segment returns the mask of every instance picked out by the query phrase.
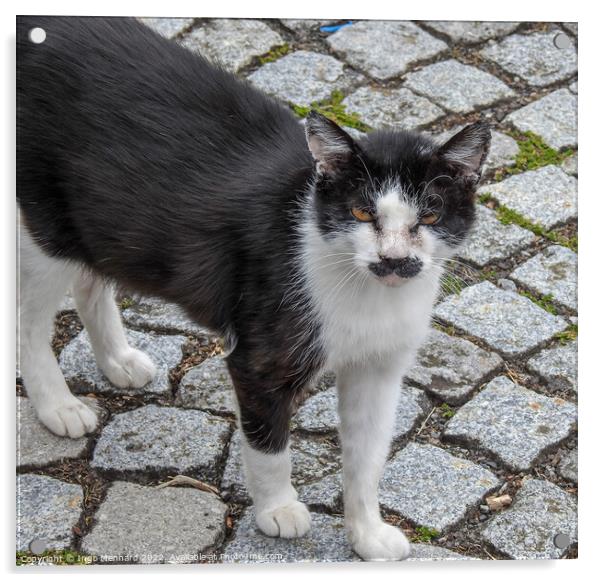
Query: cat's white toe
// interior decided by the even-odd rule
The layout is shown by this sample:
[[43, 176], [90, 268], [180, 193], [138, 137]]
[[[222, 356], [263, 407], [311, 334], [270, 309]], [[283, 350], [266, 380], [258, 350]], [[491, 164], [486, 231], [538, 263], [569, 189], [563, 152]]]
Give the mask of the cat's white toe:
[[298, 501], [292, 501], [288, 504], [274, 509], [259, 511], [256, 517], [256, 521], [259, 528], [262, 532], [269, 536], [287, 538], [295, 538], [303, 536], [310, 530], [311, 524], [311, 519], [310, 514], [305, 505]]
[[120, 355], [109, 359], [101, 365], [101, 369], [113, 385], [122, 388], [140, 388], [146, 385], [152, 381], [156, 374], [156, 369], [151, 359], [143, 352], [132, 348]]
[[78, 438], [94, 431], [98, 423], [98, 418], [96, 412], [74, 397], [59, 404], [55, 404], [42, 407], [38, 412], [38, 416], [40, 420], [50, 431], [59, 436], [64, 436], [72, 438]]
[[382, 522], [372, 527], [357, 527], [351, 530], [350, 537], [354, 551], [364, 560], [372, 561], [404, 560], [410, 555], [411, 549], [410, 543], [402, 532], [398, 528]]

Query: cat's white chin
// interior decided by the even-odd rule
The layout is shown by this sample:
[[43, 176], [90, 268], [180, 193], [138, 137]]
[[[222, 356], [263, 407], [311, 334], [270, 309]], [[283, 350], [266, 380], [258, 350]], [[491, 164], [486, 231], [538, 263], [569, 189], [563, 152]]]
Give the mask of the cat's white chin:
[[388, 287], [400, 287], [410, 279], [400, 277], [393, 273], [385, 276], [378, 276], [374, 275], [375, 279], [382, 284]]

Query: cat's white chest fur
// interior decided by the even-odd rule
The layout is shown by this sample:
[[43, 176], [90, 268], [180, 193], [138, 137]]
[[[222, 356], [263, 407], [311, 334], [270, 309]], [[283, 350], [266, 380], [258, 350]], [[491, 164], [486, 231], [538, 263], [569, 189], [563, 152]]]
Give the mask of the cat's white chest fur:
[[434, 275], [411, 281], [399, 288], [389, 288], [374, 280], [365, 280], [361, 287], [351, 283], [340, 292], [334, 300], [328, 299], [329, 289], [333, 288], [330, 279], [337, 276], [337, 272], [330, 272], [314, 289], [314, 297], [321, 321], [321, 335], [327, 358], [326, 365], [327, 369], [335, 369], [349, 362], [359, 362], [374, 359], [396, 352], [403, 353], [417, 349], [422, 343], [428, 331], [433, 303], [437, 293], [438, 277]]

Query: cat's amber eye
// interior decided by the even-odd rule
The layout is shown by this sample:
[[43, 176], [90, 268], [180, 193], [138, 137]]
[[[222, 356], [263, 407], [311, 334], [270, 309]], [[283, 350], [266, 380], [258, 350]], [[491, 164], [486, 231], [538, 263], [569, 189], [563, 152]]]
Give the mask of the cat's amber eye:
[[426, 214], [420, 218], [420, 223], [424, 225], [433, 225], [437, 223], [439, 221], [440, 215], [436, 213], [428, 213], [430, 214]]
[[374, 221], [374, 216], [370, 213], [359, 208], [354, 207], [351, 210], [352, 215], [359, 221], [364, 222], [370, 222]]

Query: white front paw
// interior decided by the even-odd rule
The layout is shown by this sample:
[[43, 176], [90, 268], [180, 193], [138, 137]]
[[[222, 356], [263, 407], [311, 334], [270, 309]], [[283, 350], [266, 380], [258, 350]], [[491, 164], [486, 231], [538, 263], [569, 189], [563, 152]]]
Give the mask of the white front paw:
[[350, 538], [354, 551], [363, 559], [369, 561], [402, 560], [406, 559], [410, 554], [411, 548], [410, 544], [404, 534], [397, 528], [383, 522], [380, 522], [369, 526], [356, 525], [349, 528]]
[[271, 510], [257, 510], [256, 517], [256, 521], [259, 528], [262, 532], [269, 536], [287, 538], [295, 538], [303, 536], [310, 530], [311, 522], [311, 518], [309, 512], [304, 504], [298, 501], [292, 501], [289, 503]]
[[150, 359], [144, 352], [131, 348], [118, 356], [109, 358], [100, 366], [104, 373], [112, 384], [118, 387], [123, 388], [131, 387], [136, 388], [140, 388], [146, 385], [152, 381], [156, 374], [156, 369], [153, 363]]
[[60, 403], [56, 403], [45, 405], [38, 409], [37, 413], [40, 420], [50, 431], [59, 436], [67, 436], [71, 438], [78, 438], [86, 434], [94, 431], [98, 423], [98, 418], [96, 412], [76, 398], [72, 397]]

